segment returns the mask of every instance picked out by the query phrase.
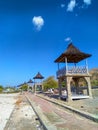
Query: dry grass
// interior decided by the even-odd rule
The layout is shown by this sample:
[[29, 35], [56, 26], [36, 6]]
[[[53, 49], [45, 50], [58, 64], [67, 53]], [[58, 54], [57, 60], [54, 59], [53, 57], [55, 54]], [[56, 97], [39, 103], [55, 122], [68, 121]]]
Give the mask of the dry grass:
[[21, 104], [22, 100], [22, 99], [19, 95], [18, 99], [15, 104], [19, 106]]

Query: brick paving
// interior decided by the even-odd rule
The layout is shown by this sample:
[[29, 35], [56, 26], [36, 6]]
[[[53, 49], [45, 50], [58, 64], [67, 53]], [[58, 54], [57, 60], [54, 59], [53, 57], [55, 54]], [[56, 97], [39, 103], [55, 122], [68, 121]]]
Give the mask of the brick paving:
[[94, 122], [90, 120], [80, 116], [74, 113], [70, 112], [65, 109], [63, 109], [54, 104], [43, 99], [37, 96], [30, 93], [26, 93], [26, 96], [29, 97], [29, 100], [30, 98], [31, 102], [35, 103], [35, 108], [36, 106], [40, 107], [40, 109], [45, 116], [46, 116], [49, 121], [50, 121], [51, 125], [55, 125], [56, 129], [59, 130], [90, 130], [88, 129], [93, 130], [98, 130], [98, 123]]

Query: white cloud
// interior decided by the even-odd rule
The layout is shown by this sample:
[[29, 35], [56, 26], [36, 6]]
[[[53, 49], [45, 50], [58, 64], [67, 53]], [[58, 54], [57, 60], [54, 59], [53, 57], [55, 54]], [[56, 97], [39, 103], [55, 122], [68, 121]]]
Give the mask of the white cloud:
[[76, 5], [76, 0], [70, 0], [69, 5], [68, 3], [67, 11], [68, 11], [72, 12]]
[[67, 42], [71, 42], [72, 41], [70, 37], [66, 37], [68, 38], [65, 38], [66, 43]]
[[61, 8], [64, 8], [65, 6], [65, 4], [61, 4]]
[[40, 16], [34, 16], [32, 20], [32, 22], [34, 25], [37, 31], [40, 31], [41, 29], [44, 24], [44, 19]]
[[85, 4], [90, 5], [91, 4], [91, 0], [83, 0]]

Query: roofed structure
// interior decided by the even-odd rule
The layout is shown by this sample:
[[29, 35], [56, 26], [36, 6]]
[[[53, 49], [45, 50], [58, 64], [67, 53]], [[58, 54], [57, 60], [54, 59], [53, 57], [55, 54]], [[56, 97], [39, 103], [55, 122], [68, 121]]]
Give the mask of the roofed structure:
[[[42, 79], [44, 79], [44, 78], [40, 73], [39, 71], [34, 78], [33, 76], [34, 82], [35, 94], [43, 91], [43, 84]], [[42, 80], [39, 82], [35, 82], [35, 80]]]
[[38, 72], [37, 75], [32, 79], [43, 79], [44, 77]]
[[67, 58], [67, 63], [76, 63], [80, 62], [80, 61], [85, 59], [91, 56], [91, 54], [88, 54], [81, 51], [77, 48], [71, 43], [70, 43], [67, 48], [67, 50], [58, 57], [55, 61], [56, 62], [65, 62], [65, 58]]
[[32, 83], [34, 82], [30, 79], [27, 83]]
[[[76, 98], [74, 97], [73, 99], [72, 95], [75, 96], [73, 95], [79, 96], [80, 92], [81, 92], [80, 87], [80, 86], [79, 82], [81, 78], [85, 81], [87, 85], [87, 89], [86, 94], [87, 97], [85, 97], [85, 93], [81, 93], [83, 94], [83, 98], [92, 98], [92, 94], [91, 87], [90, 79], [91, 75], [89, 74], [87, 60], [85, 60], [85, 65], [81, 66], [83, 65], [79, 66], [78, 63], [76, 66], [76, 63], [80, 62], [80, 61], [85, 59], [91, 56], [91, 54], [88, 54], [81, 51], [77, 48], [71, 43], [70, 43], [67, 48], [67, 50], [58, 57], [58, 58], [54, 61], [58, 63], [58, 70], [56, 73], [58, 81], [59, 87], [59, 96], [62, 97], [62, 83], [65, 83], [65, 88], [67, 91], [67, 95], [65, 97], [67, 101], [73, 101], [71, 100]], [[60, 63], [64, 63], [64, 67], [63, 65], [62, 69], [59, 65]], [[73, 91], [72, 87], [72, 83], [74, 83], [74, 85], [75, 91]], [[75, 63], [74, 64], [70, 64], [71, 63]], [[79, 99], [81, 98], [79, 97], [78, 97]], [[66, 63], [70, 63], [68, 64]]]

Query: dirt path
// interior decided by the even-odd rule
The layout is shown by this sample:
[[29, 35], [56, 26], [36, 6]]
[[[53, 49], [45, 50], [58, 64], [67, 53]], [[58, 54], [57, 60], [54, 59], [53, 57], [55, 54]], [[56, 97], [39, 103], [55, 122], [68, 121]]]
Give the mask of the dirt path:
[[29, 103], [28, 102], [25, 96], [23, 95], [19, 95], [18, 100], [16, 102], [15, 109], [14, 109], [12, 114], [9, 120], [6, 125], [5, 129], [3, 130], [38, 130], [40, 128], [40, 124], [39, 121], [35, 120], [37, 119], [36, 115], [33, 110]]
[[4, 130], [4, 128], [6, 124], [6, 122], [7, 122], [9, 118], [11, 113], [12, 113], [13, 109], [14, 109], [15, 103], [17, 99], [18, 94], [0, 94], [0, 130]]

